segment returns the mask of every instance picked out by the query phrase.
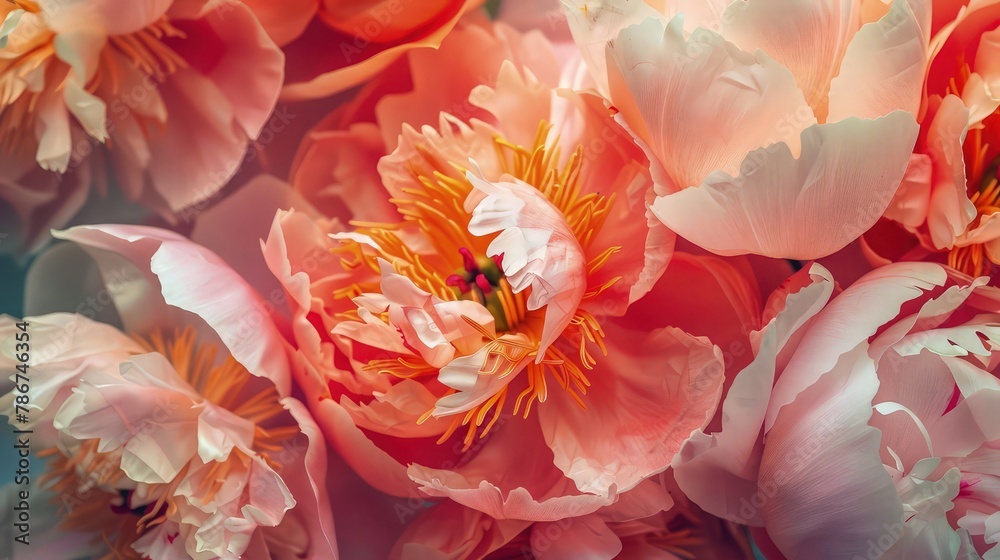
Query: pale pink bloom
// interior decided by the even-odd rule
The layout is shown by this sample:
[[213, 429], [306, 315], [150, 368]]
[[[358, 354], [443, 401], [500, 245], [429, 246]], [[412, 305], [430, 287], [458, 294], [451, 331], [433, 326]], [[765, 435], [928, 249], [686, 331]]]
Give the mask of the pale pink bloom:
[[128, 199], [139, 201], [170, 219], [181, 211], [214, 195], [236, 171], [250, 141], [257, 136], [273, 108], [282, 83], [282, 55], [247, 8], [238, 2], [198, 0], [101, 1], [79, 0], [64, 2], [24, 0], [0, 5], [0, 90], [0, 131], [5, 141], [0, 153], [0, 196], [30, 244], [49, 227], [64, 225], [83, 204], [92, 185], [105, 196], [110, 183], [118, 185]]
[[575, 0], [565, 4], [571, 28], [599, 88], [648, 155], [657, 195], [653, 213], [677, 234], [716, 254], [752, 254], [809, 260], [836, 252], [869, 228], [887, 207], [903, 174], [918, 130], [915, 122], [928, 47], [929, 2], [896, 0], [880, 19], [866, 23], [862, 15], [875, 16], [857, 0], [810, 2], [783, 0], [649, 2], [616, 0]]
[[[57, 233], [91, 252], [107, 284], [91, 299], [87, 314], [114, 304], [125, 330], [92, 320], [81, 314], [55, 313], [25, 318], [31, 345], [29, 422], [20, 425], [34, 429], [33, 445], [50, 455], [47, 479], [64, 498], [63, 528], [107, 540], [114, 553], [127, 558], [269, 558], [273, 557], [336, 558], [336, 548], [326, 487], [326, 445], [303, 404], [291, 396], [292, 352], [257, 293], [217, 256], [175, 233], [137, 226], [88, 226]], [[5, 316], [0, 323], [4, 369], [15, 369], [17, 320]], [[58, 261], [42, 256], [36, 278], [46, 283], [45, 273], [58, 273]], [[13, 420], [15, 394], [2, 397], [3, 412]], [[52, 250], [66, 257], [65, 244]]]
[[938, 30], [932, 39], [920, 115], [921, 132], [903, 182], [884, 216], [912, 235], [899, 235], [887, 226], [874, 230], [864, 238], [870, 260], [876, 265], [895, 260], [940, 260], [952, 267], [973, 276], [990, 274], [994, 265], [1000, 261], [1000, 217], [997, 206], [1000, 199], [996, 163], [1000, 157], [1000, 57], [1000, 3], [989, 0], [970, 2], [959, 9], [958, 2], [935, 3], [935, 26]]
[[945, 267], [928, 263], [898, 263], [871, 272], [831, 299], [832, 279], [818, 264], [800, 274], [775, 296], [785, 304], [758, 338], [757, 360], [738, 375], [722, 408], [729, 421], [720, 433], [691, 441], [675, 463], [681, 488], [706, 510], [733, 520], [767, 528], [760, 541], [771, 541], [785, 557], [953, 558], [989, 558], [997, 552], [1000, 494], [996, 490], [1000, 385], [994, 372], [1000, 346], [1000, 293], [980, 279], [973, 281], [950, 277]]
[[[672, 250], [673, 236], [647, 212], [651, 185], [641, 153], [595, 95], [551, 87], [526, 67], [507, 62], [499, 64], [496, 84], [475, 86], [468, 102], [483, 119], [443, 113], [419, 129], [403, 124], [394, 152], [380, 159], [377, 173], [392, 211], [348, 229], [336, 218], [316, 218], [301, 212], [279, 212], [263, 250], [271, 269], [288, 291], [296, 342], [310, 369], [300, 382], [331, 444], [371, 484], [391, 494], [447, 498], [497, 519], [549, 521], [592, 513], [665, 468], [683, 441], [713, 416], [723, 377], [722, 356], [709, 340], [670, 326], [673, 318], [665, 315], [638, 325], [629, 315], [666, 267]], [[418, 99], [434, 89], [421, 88], [400, 99]]]

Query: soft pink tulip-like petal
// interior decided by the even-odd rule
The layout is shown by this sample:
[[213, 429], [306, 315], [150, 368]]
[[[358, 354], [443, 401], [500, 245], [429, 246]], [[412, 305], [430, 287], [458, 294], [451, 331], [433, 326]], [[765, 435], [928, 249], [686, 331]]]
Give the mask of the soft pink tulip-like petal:
[[983, 216], [976, 227], [964, 233], [956, 240], [955, 245], [959, 247], [965, 247], [979, 243], [984, 245], [988, 254], [992, 257], [997, 254], [993, 245], [996, 240], [1000, 237], [1000, 213], [994, 213]]
[[[897, 316], [905, 303], [946, 282], [948, 276], [942, 267], [928, 263], [899, 263], [877, 269], [855, 283], [831, 302], [800, 342], [795, 353], [789, 361], [773, 390], [765, 422], [765, 433], [771, 429], [782, 407], [795, 401], [798, 394], [817, 382], [825, 373], [833, 370], [844, 354], [850, 352], [869, 338], [882, 326]], [[869, 310], [865, 315], [858, 316], [857, 309]]]
[[411, 496], [417, 486], [407, 477], [407, 468], [379, 447], [356, 425], [349, 412], [337, 402], [329, 398], [321, 399], [317, 396], [326, 390], [316, 371], [306, 374], [299, 383], [306, 382], [304, 390], [313, 403], [310, 409], [331, 448], [343, 457], [346, 463], [368, 483], [383, 492], [398, 496]]
[[284, 340], [270, 319], [266, 307], [260, 304], [260, 296], [216, 255], [175, 233], [150, 227], [109, 225], [105, 226], [82, 226], [53, 234], [59, 238], [73, 241], [83, 246], [115, 252], [126, 258], [142, 271], [148, 271], [155, 275], [165, 302], [199, 316], [218, 334], [235, 359], [253, 374], [271, 378], [281, 395], [289, 395], [291, 382]]
[[[410, 41], [397, 42], [372, 53], [357, 52], [354, 39], [345, 40], [341, 34], [332, 34], [346, 49], [339, 46], [329, 49], [334, 52], [332, 59], [345, 58], [350, 64], [322, 73], [315, 77], [304, 81], [286, 84], [282, 92], [282, 98], [289, 101], [300, 101], [320, 98], [332, 95], [363, 83], [387, 68], [394, 62], [411, 50], [422, 48], [437, 48], [445, 38], [454, 28], [463, 15], [472, 9], [477, 3], [471, 0], [451, 11], [451, 16], [429, 30], [424, 30]], [[362, 60], [355, 61], [358, 54], [369, 55]], [[358, 41], [367, 40], [359, 36]]]
[[851, 116], [873, 119], [897, 110], [905, 110], [915, 115], [919, 113], [928, 53], [930, 18], [930, 0], [894, 0], [888, 13], [879, 20], [862, 26], [848, 45], [838, 73], [830, 85], [828, 122], [835, 122]]
[[980, 390], [968, 396], [931, 428], [931, 437], [935, 444], [934, 452], [942, 456], [965, 456], [981, 446], [984, 442], [1000, 440], [1000, 392], [992, 390]]
[[407, 277], [397, 273], [387, 261], [380, 259], [381, 273], [381, 296], [385, 298], [386, 308], [377, 311], [388, 310], [391, 327], [400, 331], [409, 347], [417, 351], [429, 365], [440, 368], [452, 362], [458, 352], [477, 351], [482, 339], [482, 333], [467, 322], [466, 317], [491, 332], [494, 328], [494, 318], [485, 307], [475, 302], [463, 300], [446, 302], [420, 289]]
[[178, 538], [181, 529], [177, 522], [168, 520], [149, 530], [133, 543], [133, 550], [146, 557], [167, 560], [187, 560], [191, 558], [185, 547], [186, 540]]
[[[871, 404], [878, 387], [874, 364], [866, 357], [864, 344], [844, 354], [836, 369], [826, 374], [799, 394], [795, 402], [782, 408], [777, 420], [768, 433], [760, 466], [758, 503], [770, 535], [783, 554], [789, 558], [848, 558], [866, 549], [868, 542], [894, 542], [902, 532], [902, 503], [879, 457], [880, 434], [867, 424], [872, 412]], [[799, 373], [786, 369], [781, 378]], [[827, 371], [821, 364], [815, 371]]]
[[834, 284], [829, 272], [817, 263], [808, 270], [810, 283], [786, 295], [783, 307], [760, 332], [760, 340], [754, 361], [736, 376], [722, 405], [722, 429], [714, 434], [696, 433], [687, 441], [673, 460], [674, 477], [685, 495], [709, 513], [743, 524], [761, 525], [762, 521], [756, 508], [747, 506], [757, 489], [757, 478], [761, 449], [761, 432], [778, 363], [778, 356], [799, 329], [820, 311], [833, 294]]
[[658, 198], [652, 210], [669, 228], [703, 248], [722, 255], [753, 253], [778, 258], [811, 259], [829, 255], [844, 247], [872, 226], [888, 206], [906, 168], [917, 132], [917, 125], [909, 113], [899, 111], [872, 121], [851, 118], [837, 123], [813, 126], [803, 132], [801, 155], [795, 159], [787, 145], [781, 143], [750, 153], [744, 161], [738, 178], [723, 172], [712, 173], [700, 186]]
[[857, 2], [850, 0], [825, 0], [813, 1], [791, 0], [752, 0], [730, 5], [723, 17], [723, 35], [746, 51], [761, 49], [791, 71], [810, 105], [821, 119], [825, 114], [831, 78], [837, 75], [840, 63], [858, 26]]
[[[202, 433], [199, 426], [199, 411], [196, 407], [198, 396], [180, 384], [171, 365], [160, 354], [142, 354], [122, 365], [123, 378], [82, 382], [60, 408], [54, 420], [54, 427], [77, 440], [100, 439], [99, 451], [103, 453], [123, 448], [121, 468], [131, 480], [153, 484], [171, 482], [194, 457], [203, 443], [210, 444], [214, 434]], [[252, 444], [253, 425], [242, 419], [245, 428], [241, 436], [245, 445]], [[203, 441], [202, 435], [208, 436], [209, 441]]]
[[961, 236], [976, 216], [976, 207], [969, 199], [966, 190], [967, 181], [963, 147], [969, 120], [969, 111], [958, 97], [949, 94], [941, 102], [928, 128], [926, 144], [928, 153], [934, 165], [930, 203], [927, 219], [927, 227], [934, 246], [939, 249], [949, 249], [953, 247], [957, 237]]
[[[918, 420], [924, 430], [930, 430], [945, 412], [953, 393], [954, 383], [952, 375], [941, 357], [926, 350], [918, 354], [903, 358], [894, 352], [888, 352], [879, 363], [879, 391], [874, 400], [875, 404], [891, 403], [905, 407], [908, 413], [874, 414], [869, 424], [882, 431], [882, 448], [891, 448], [907, 470], [913, 467], [919, 460], [936, 454], [938, 449], [928, 449], [927, 440], [917, 424]], [[895, 460], [886, 453], [882, 458], [883, 464], [894, 465]], [[916, 418], [910, 417], [909, 413], [913, 414]]]
[[391, 436], [407, 438], [440, 436], [448, 426], [447, 421], [430, 418], [421, 423], [417, 422], [430, 409], [434, 407], [439, 398], [423, 384], [408, 378], [392, 385], [387, 391], [374, 393], [374, 400], [366, 404], [356, 404], [343, 395], [338, 403], [351, 414], [356, 425], [360, 428]]
[[[345, 221], [352, 219], [375, 222], [381, 221], [390, 222], [398, 219], [396, 208], [389, 202], [377, 171], [377, 165], [380, 158], [385, 155], [385, 145], [380, 137], [383, 130], [371, 123], [360, 123], [351, 126], [346, 130], [337, 130], [312, 132], [301, 147], [292, 170], [290, 180], [296, 190], [325, 215]], [[393, 134], [393, 138], [398, 137], [398, 128]]]
[[[277, 101], [279, 90], [284, 74], [284, 56], [267, 35], [249, 8], [241, 2], [233, 4], [216, 6], [205, 13], [202, 20], [226, 46], [225, 51], [204, 74], [218, 89], [232, 107], [235, 123], [251, 138], [256, 138], [272, 113]], [[252, 71], [248, 71], [248, 61], [252, 61]]]
[[[158, 156], [151, 159], [148, 170], [153, 188], [172, 212], [180, 212], [186, 208], [206, 201], [222, 188], [238, 169], [240, 160], [249, 144], [248, 136], [234, 125], [236, 114], [229, 101], [210, 79], [191, 69], [182, 69], [175, 73], [170, 80], [161, 85], [160, 92], [173, 125], [149, 141], [150, 151]], [[176, 185], [188, 185], [185, 189], [177, 190]]]
[[713, 416], [720, 397], [724, 371], [721, 352], [704, 338], [695, 338], [675, 328], [662, 328], [647, 334], [640, 334], [612, 324], [605, 327], [608, 356], [600, 358], [588, 377], [592, 383], [583, 399], [588, 408], [584, 409], [563, 392], [554, 392], [538, 411], [543, 433], [554, 454], [556, 466], [575, 482], [579, 491], [605, 495], [617, 488], [621, 491], [630, 490], [645, 478], [665, 470], [686, 439], [706, 425]]
[[470, 23], [458, 26], [443, 42], [439, 50], [414, 50], [408, 56], [410, 73], [413, 81], [413, 90], [403, 93], [386, 95], [377, 102], [375, 114], [385, 140], [383, 148], [394, 149], [398, 135], [404, 124], [417, 128], [437, 123], [442, 110], [468, 121], [472, 118], [482, 119], [494, 125], [499, 124], [494, 117], [477, 108], [478, 97], [470, 94], [478, 85], [497, 83], [497, 74], [504, 62], [509, 61], [517, 69], [522, 69], [550, 87], [558, 85], [560, 68], [551, 44], [537, 30], [519, 33], [500, 23], [487, 27]]
[[497, 520], [477, 510], [448, 501], [437, 505], [414, 520], [400, 537], [392, 551], [391, 560], [459, 560], [469, 558], [482, 558], [505, 544], [530, 525], [529, 521], [503, 519]]
[[546, 307], [545, 319], [539, 343], [537, 364], [544, 359], [545, 350], [555, 341], [572, 319], [587, 289], [586, 272], [587, 261], [579, 242], [559, 210], [536, 189], [521, 182], [489, 182], [468, 171], [467, 178], [479, 192], [472, 192], [465, 206], [473, 213], [468, 227], [471, 234], [481, 236], [501, 232], [489, 245], [488, 256], [504, 255], [501, 266], [515, 294], [532, 287], [526, 304], [529, 311]]
[[651, 160], [656, 160], [664, 169], [671, 183], [664, 187], [670, 192], [700, 184], [715, 169], [736, 175], [749, 151], [777, 142], [786, 142], [797, 155], [800, 132], [816, 122], [791, 73], [762, 52], [751, 55], [726, 42], [721, 35], [706, 30], [687, 40], [683, 35], [681, 18], [675, 18], [665, 28], [662, 22], [651, 19], [625, 29], [608, 48], [611, 97], [632, 132], [649, 147]]

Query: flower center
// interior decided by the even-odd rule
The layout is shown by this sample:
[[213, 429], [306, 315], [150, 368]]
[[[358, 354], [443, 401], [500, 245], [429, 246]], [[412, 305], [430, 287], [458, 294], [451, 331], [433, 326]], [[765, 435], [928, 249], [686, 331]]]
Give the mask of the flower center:
[[502, 269], [502, 254], [492, 258], [484, 257], [476, 258], [468, 248], [462, 247], [458, 249], [463, 261], [463, 268], [448, 276], [445, 280], [446, 284], [454, 288], [458, 293], [458, 298], [477, 302], [487, 308], [495, 320], [495, 327], [498, 332], [506, 332], [516, 328], [524, 318], [524, 309], [523, 302], [519, 303], [509, 283], [505, 278]]
[[[100, 439], [81, 441], [76, 452], [66, 455], [57, 446], [40, 452], [41, 457], [53, 457], [42, 480], [57, 495], [64, 509], [63, 528], [84, 532], [99, 533], [112, 550], [106, 558], [139, 559], [131, 545], [148, 530], [165, 522], [178, 511], [174, 498], [191, 465], [184, 466], [172, 481], [162, 484], [143, 484], [137, 488], [121, 469], [121, 448], [106, 452], [99, 452]], [[154, 331], [147, 339], [136, 338], [148, 351], [159, 353], [168, 359], [178, 375], [208, 401], [256, 425], [252, 450], [278, 472], [283, 464], [269, 456], [284, 449], [282, 444], [299, 433], [298, 428], [278, 417], [285, 411], [273, 386], [247, 396], [247, 384], [256, 379], [231, 356], [217, 364], [215, 347], [208, 345], [197, 345], [194, 328], [175, 331], [170, 337]], [[213, 463], [194, 486], [192, 495], [203, 503], [209, 502], [225, 486], [229, 473], [243, 469], [251, 457], [235, 447], [226, 460]]]
[[[471, 215], [464, 206], [473, 189], [465, 174], [465, 166], [442, 161], [425, 146], [416, 145], [422, 163], [410, 163], [410, 173], [416, 186], [405, 188], [403, 195], [391, 199], [404, 219], [398, 223], [352, 222], [356, 233], [373, 241], [369, 244], [346, 238], [333, 251], [342, 254], [342, 265], [349, 270], [367, 266], [376, 276], [380, 273], [379, 258], [388, 261], [397, 273], [407, 277], [419, 288], [445, 301], [473, 300], [487, 308], [495, 321], [496, 336], [488, 329], [465, 317], [482, 334], [485, 351], [478, 374], [505, 377], [523, 370], [527, 383], [514, 402], [512, 412], [527, 417], [534, 402], [545, 402], [551, 378], [581, 405], [589, 383], [585, 372], [597, 364], [588, 346], [593, 345], [605, 354], [602, 329], [593, 314], [578, 308], [555, 344], [549, 345], [539, 359], [540, 338], [547, 309], [528, 309], [529, 288], [515, 294], [503, 273], [503, 255], [487, 256], [489, 245], [495, 236], [473, 236], [469, 230]], [[614, 202], [614, 195], [581, 194], [582, 147], [576, 149], [562, 166], [557, 142], [547, 142], [551, 126], [542, 122], [531, 147], [518, 146], [496, 136], [494, 143], [502, 172], [533, 186], [560, 212], [584, 251], [591, 246]], [[505, 406], [508, 389], [506, 385], [486, 401], [464, 413], [457, 414], [438, 442], [444, 442], [458, 429], [465, 426], [465, 448], [470, 447], [479, 428], [484, 437]], [[415, 355], [393, 359], [372, 360], [366, 369], [404, 379], [435, 379], [439, 371]], [[362, 284], [354, 284], [335, 290], [334, 297], [342, 299], [380, 291], [377, 280]], [[621, 247], [609, 247], [586, 263], [588, 277], [603, 267]], [[404, 240], [412, 238], [414, 228], [435, 249], [433, 254], [415, 252]], [[583, 300], [594, 298], [621, 279], [615, 278], [595, 286], [589, 284]], [[355, 311], [341, 315], [346, 320], [360, 320]], [[419, 421], [428, 420], [435, 411], [431, 409]], [[389, 323], [387, 312], [381, 318]], [[455, 393], [449, 389], [442, 397]]]

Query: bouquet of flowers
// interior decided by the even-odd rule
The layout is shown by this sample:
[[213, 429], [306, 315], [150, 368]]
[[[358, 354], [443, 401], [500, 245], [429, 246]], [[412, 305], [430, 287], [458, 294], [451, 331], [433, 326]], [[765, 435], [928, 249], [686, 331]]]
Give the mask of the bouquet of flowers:
[[5, 416], [0, 559], [444, 559], [1000, 560], [1000, 0], [7, 0], [0, 2], [0, 306], [0, 411]]

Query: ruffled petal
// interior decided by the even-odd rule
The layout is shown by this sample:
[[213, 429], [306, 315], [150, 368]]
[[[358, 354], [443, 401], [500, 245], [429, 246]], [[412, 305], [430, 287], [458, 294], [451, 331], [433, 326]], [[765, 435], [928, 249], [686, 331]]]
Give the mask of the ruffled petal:
[[[255, 375], [268, 377], [274, 382], [280, 394], [288, 395], [291, 382], [284, 340], [269, 317], [274, 307], [267, 307], [253, 289], [216, 255], [175, 233], [150, 227], [108, 225], [104, 226], [83, 226], [55, 233], [56, 237], [73, 241], [85, 247], [117, 253], [154, 278], [166, 303], [199, 316], [216, 332], [236, 360]], [[130, 313], [141, 313], [141, 309], [131, 309]]]
[[720, 397], [724, 373], [722, 353], [704, 338], [695, 338], [675, 328], [659, 329], [644, 336], [609, 323], [605, 328], [608, 356], [600, 359], [588, 377], [592, 383], [583, 399], [586, 409], [564, 393], [555, 390], [537, 411], [546, 441], [554, 454], [556, 466], [584, 492], [605, 496], [616, 488], [623, 492], [634, 487], [644, 479], [665, 470], [686, 439], [705, 426], [714, 414]]
[[741, 524], [762, 525], [757, 508], [747, 506], [757, 490], [757, 475], [762, 447], [762, 428], [778, 366], [778, 356], [801, 328], [822, 309], [833, 294], [833, 279], [823, 267], [814, 263], [808, 271], [810, 284], [803, 286], [789, 285], [797, 290], [785, 295], [783, 307], [759, 333], [758, 349], [754, 361], [736, 376], [722, 405], [722, 429], [714, 434], [695, 433], [684, 445], [673, 461], [674, 477], [685, 495], [709, 513]]
[[781, 143], [750, 153], [744, 161], [738, 178], [723, 172], [712, 173], [700, 186], [658, 198], [652, 210], [669, 228], [700, 246], [723, 256], [750, 253], [779, 258], [812, 259], [832, 254], [845, 246], [871, 227], [886, 209], [905, 171], [918, 130], [911, 114], [900, 111], [872, 121], [851, 118], [834, 124], [814, 126], [803, 132], [801, 154], [797, 159], [786, 144]]
[[488, 256], [502, 256], [502, 268], [515, 293], [531, 288], [526, 307], [531, 311], [545, 307], [545, 319], [539, 343], [537, 364], [544, 359], [545, 350], [553, 343], [572, 319], [587, 289], [586, 260], [581, 246], [560, 212], [537, 190], [521, 182], [503, 182], [491, 183], [470, 172], [466, 175], [478, 192], [473, 192], [465, 204], [472, 214], [468, 230], [474, 235], [480, 236], [501, 232], [490, 244], [488, 250]]

